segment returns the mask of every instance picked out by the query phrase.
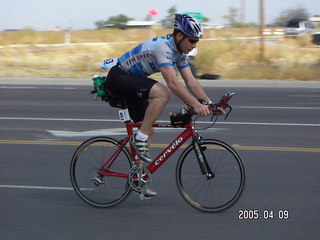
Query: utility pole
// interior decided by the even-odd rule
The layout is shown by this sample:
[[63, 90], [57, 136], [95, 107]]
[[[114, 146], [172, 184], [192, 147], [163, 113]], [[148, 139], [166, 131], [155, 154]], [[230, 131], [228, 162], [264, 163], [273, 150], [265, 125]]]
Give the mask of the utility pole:
[[265, 23], [264, 22], [264, 0], [259, 0], [260, 2], [260, 7], [259, 5], [260, 11], [259, 9], [260, 15], [260, 56], [261, 60], [264, 60], [264, 57], [265, 53], [264, 55], [265, 50], [264, 45], [264, 38], [263, 31]]
[[245, 21], [246, 9], [245, 11], [246, 7], [246, 0], [241, 0], [241, 5], [240, 10], [241, 8], [240, 12], [241, 11], [240, 21], [241, 25], [244, 25], [246, 20]]

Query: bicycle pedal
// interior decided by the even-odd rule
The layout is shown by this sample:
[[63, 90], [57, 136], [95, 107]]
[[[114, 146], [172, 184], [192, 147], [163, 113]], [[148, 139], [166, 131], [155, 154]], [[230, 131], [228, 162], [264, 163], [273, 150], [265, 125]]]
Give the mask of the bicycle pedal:
[[149, 196], [145, 196], [144, 192], [141, 192], [140, 194], [140, 198], [139, 196], [140, 200], [147, 200], [152, 198]]

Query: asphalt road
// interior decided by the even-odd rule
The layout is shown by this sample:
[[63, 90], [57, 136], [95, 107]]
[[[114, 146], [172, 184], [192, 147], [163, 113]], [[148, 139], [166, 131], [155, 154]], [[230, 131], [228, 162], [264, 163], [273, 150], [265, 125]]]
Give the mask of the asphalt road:
[[[0, 87], [0, 176], [0, 240], [23, 239], [27, 240], [92, 239], [171, 239], [184, 240], [205, 239], [258, 239], [262, 240], [303, 239], [316, 240], [320, 235], [319, 201], [320, 195], [320, 147], [319, 143], [320, 125], [320, 88], [308, 88], [308, 83], [301, 87], [247, 87], [233, 86], [205, 87], [211, 95], [219, 98], [223, 93], [230, 90], [235, 90], [240, 93], [231, 100], [233, 111], [227, 120], [220, 119], [213, 128], [200, 132], [204, 137], [217, 138], [235, 146], [241, 155], [245, 164], [247, 180], [245, 190], [240, 200], [231, 208], [224, 212], [217, 214], [202, 213], [188, 206], [180, 196], [175, 184], [174, 171], [179, 152], [154, 175], [152, 186], [159, 194], [155, 199], [140, 201], [137, 194], [133, 193], [125, 202], [113, 209], [98, 209], [88, 206], [78, 198], [71, 188], [69, 177], [69, 164], [73, 153], [82, 141], [92, 136], [101, 135], [113, 135], [120, 139], [123, 134], [122, 124], [118, 121], [117, 110], [106, 106], [104, 102], [92, 100], [89, 86], [63, 85], [18, 85], [2, 83]], [[153, 142], [166, 144], [178, 131], [157, 131]], [[164, 121], [168, 121], [167, 112], [177, 110], [182, 103], [173, 97], [171, 102], [160, 119]], [[256, 210], [264, 217], [257, 219], [249, 219], [249, 213]], [[153, 153], [161, 150], [153, 147]]]

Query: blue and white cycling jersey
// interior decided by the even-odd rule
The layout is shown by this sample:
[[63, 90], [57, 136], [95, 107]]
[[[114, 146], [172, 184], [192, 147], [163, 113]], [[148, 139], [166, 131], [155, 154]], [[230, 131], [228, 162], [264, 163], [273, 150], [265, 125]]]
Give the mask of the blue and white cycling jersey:
[[120, 64], [122, 69], [128, 73], [139, 76], [146, 77], [152, 74], [160, 71], [160, 67], [165, 66], [172, 66], [176, 68], [181, 69], [189, 66], [187, 56], [178, 52], [175, 45], [173, 35], [169, 33], [168, 35], [151, 39], [143, 43], [121, 56], [118, 60], [118, 64]]

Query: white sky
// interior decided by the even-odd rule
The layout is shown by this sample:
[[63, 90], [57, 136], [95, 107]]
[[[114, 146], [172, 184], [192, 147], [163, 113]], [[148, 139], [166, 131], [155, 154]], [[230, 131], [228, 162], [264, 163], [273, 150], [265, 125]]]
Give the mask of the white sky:
[[[96, 20], [106, 20], [111, 16], [123, 14], [136, 20], [144, 20], [147, 14], [150, 9], [156, 9], [160, 14], [153, 19], [155, 20], [162, 20], [167, 16], [169, 7], [176, 6], [178, 12], [201, 12], [211, 20], [209, 22], [225, 24], [227, 23], [223, 16], [228, 14], [228, 9], [231, 7], [240, 8], [241, 0], [161, 0], [157, 1], [149, 0], [0, 0], [0, 30], [9, 29], [32, 28], [36, 30], [44, 30], [57, 27], [64, 28], [71, 27], [74, 29], [94, 29]], [[311, 16], [316, 15], [320, 15], [320, 0], [264, 0], [265, 4], [265, 13], [266, 23], [272, 23], [275, 18], [284, 10], [302, 7], [306, 9]], [[246, 22], [259, 22], [259, 0], [245, 0], [246, 4]]]

